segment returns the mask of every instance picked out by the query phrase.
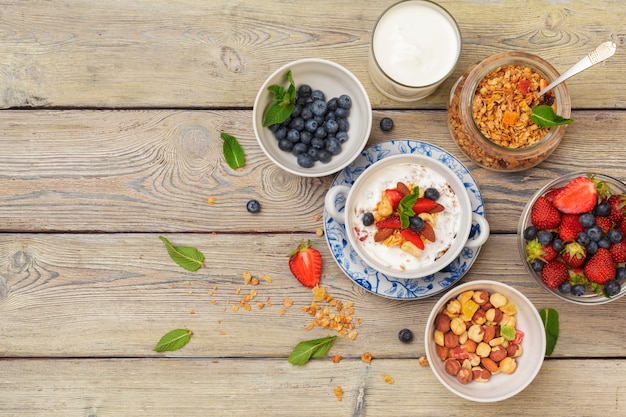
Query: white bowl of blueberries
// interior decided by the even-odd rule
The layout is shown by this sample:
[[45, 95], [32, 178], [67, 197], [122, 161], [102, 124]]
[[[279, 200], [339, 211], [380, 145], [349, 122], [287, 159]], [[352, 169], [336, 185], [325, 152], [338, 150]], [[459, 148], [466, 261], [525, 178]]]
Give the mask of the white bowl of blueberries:
[[338, 64], [324, 59], [309, 58], [291, 62], [276, 70], [262, 85], [255, 100], [253, 111], [253, 128], [260, 146], [269, 159], [284, 170], [297, 175], [308, 177], [319, 177], [336, 173], [354, 161], [363, 150], [369, 138], [372, 125], [372, 113], [370, 100], [362, 84], [350, 71]]

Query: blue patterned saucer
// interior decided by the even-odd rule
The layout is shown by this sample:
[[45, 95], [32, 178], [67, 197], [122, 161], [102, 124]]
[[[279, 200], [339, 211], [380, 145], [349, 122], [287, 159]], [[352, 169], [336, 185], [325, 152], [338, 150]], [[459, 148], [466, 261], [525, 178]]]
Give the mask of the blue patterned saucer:
[[[344, 225], [335, 221], [325, 210], [324, 215], [325, 234], [330, 251], [338, 265], [351, 280], [368, 291], [381, 296], [396, 299], [422, 299], [444, 291], [462, 278], [477, 258], [480, 248], [474, 249], [464, 248], [459, 256], [449, 265], [441, 271], [423, 278], [405, 279], [390, 277], [373, 269], [363, 262], [351, 246], [347, 238]], [[443, 163], [459, 176], [467, 189], [473, 211], [480, 215], [484, 215], [483, 200], [475, 180], [464, 165], [456, 158], [438, 146], [416, 140], [393, 140], [388, 142], [377, 144], [363, 151], [357, 159], [337, 174], [331, 185], [352, 185], [358, 176], [368, 167], [377, 161], [391, 155], [413, 153], [429, 156]], [[470, 235], [470, 240], [479, 230], [479, 226], [473, 223]]]

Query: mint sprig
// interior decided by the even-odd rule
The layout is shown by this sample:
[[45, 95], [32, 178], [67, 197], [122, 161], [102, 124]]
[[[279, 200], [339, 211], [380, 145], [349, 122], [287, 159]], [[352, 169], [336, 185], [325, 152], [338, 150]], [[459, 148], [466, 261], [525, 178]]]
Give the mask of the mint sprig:
[[419, 197], [419, 187], [415, 186], [410, 194], [405, 195], [400, 202], [398, 206], [398, 212], [401, 222], [401, 226], [403, 230], [409, 226], [410, 218], [416, 214], [413, 210], [413, 207]]
[[185, 246], [173, 246], [169, 240], [163, 236], [159, 236], [159, 239], [165, 244], [167, 251], [171, 258], [173, 260], [180, 266], [186, 270], [191, 272], [195, 272], [204, 265], [204, 256], [200, 251], [193, 247]]
[[296, 102], [296, 89], [291, 70], [288, 70], [286, 77], [290, 84], [287, 89], [280, 85], [272, 85], [267, 88], [273, 95], [274, 103], [269, 106], [264, 115], [263, 120], [263, 127], [265, 127], [284, 122], [292, 113]]
[[177, 329], [169, 332], [162, 337], [153, 349], [155, 352], [159, 352], [174, 351], [179, 349], [186, 345], [189, 341], [193, 333], [191, 330], [185, 329]]
[[561, 117], [562, 116], [557, 115], [552, 107], [547, 105], [538, 105], [540, 106], [533, 107], [531, 116], [530, 117], [533, 122], [538, 125], [540, 129], [542, 128], [561, 125], [574, 123], [573, 119]]
[[559, 316], [557, 311], [551, 308], [544, 308], [539, 311], [540, 316], [543, 323], [546, 335], [546, 347], [545, 356], [549, 357], [552, 354], [557, 342], [559, 335]]
[[244, 152], [241, 146], [238, 142], [236, 138], [226, 133], [221, 132], [220, 136], [223, 141], [223, 153], [226, 161], [231, 168], [235, 170], [245, 165], [245, 157]]
[[288, 362], [294, 365], [303, 366], [312, 358], [317, 358], [326, 356], [326, 355], [334, 343], [337, 336], [329, 336], [323, 338], [305, 341], [298, 343], [288, 358]]

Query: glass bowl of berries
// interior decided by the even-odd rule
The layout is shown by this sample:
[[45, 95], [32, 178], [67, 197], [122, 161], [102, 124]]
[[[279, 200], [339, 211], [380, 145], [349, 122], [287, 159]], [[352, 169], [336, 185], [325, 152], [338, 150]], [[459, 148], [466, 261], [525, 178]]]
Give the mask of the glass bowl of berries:
[[626, 294], [626, 209], [626, 184], [615, 178], [606, 175], [577, 172], [560, 177], [547, 184], [534, 195], [523, 211], [518, 228], [519, 251], [528, 273], [535, 278], [540, 285], [560, 299], [579, 304], [598, 304], [610, 302]]
[[369, 97], [361, 82], [348, 70], [335, 62], [314, 58], [308, 58], [291, 62], [281, 67], [268, 77], [258, 92], [253, 109], [253, 126], [256, 138], [260, 146], [269, 159], [285, 171], [305, 177], [319, 177], [335, 173], [347, 166], [359, 156], [369, 139], [372, 125], [372, 112]]

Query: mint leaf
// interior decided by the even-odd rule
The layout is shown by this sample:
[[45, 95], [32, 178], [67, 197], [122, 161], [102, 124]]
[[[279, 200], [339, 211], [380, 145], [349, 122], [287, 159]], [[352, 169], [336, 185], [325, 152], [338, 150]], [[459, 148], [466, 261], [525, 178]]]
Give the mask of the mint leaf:
[[415, 203], [419, 197], [419, 187], [415, 186], [410, 194], [404, 196], [400, 202], [398, 206], [398, 213], [401, 221], [401, 225], [402, 229], [409, 227], [409, 218], [415, 215], [413, 208]]
[[559, 333], [559, 319], [558, 312], [551, 308], [545, 308], [541, 310], [540, 309], [539, 313], [543, 323], [546, 335], [546, 349], [545, 356], [551, 356], [556, 345], [558, 339]]
[[221, 133], [220, 136], [223, 141], [223, 152], [225, 159], [228, 164], [232, 169], [236, 169], [245, 165], [245, 158], [243, 150], [236, 138], [232, 136], [225, 133]]
[[264, 115], [262, 125], [265, 127], [281, 123], [287, 119], [292, 113], [295, 106], [296, 98], [296, 91], [295, 84], [293, 80], [291, 70], [289, 70], [286, 75], [289, 85], [286, 91], [283, 86], [275, 85], [268, 86], [268, 90], [273, 94], [274, 103], [269, 106]]
[[165, 334], [159, 341], [153, 349], [156, 352], [174, 351], [180, 349], [190, 341], [191, 335], [194, 333], [190, 330], [186, 329], [176, 329]]
[[551, 106], [545, 105], [541, 105], [533, 108], [531, 116], [530, 115], [531, 120], [541, 128], [566, 124], [570, 124], [574, 122], [574, 119], [564, 118], [556, 114]]
[[294, 349], [288, 358], [288, 362], [294, 365], [303, 366], [312, 358], [324, 357], [328, 352], [334, 343], [337, 336], [330, 336], [328, 337], [300, 342]]
[[171, 258], [181, 267], [189, 271], [194, 272], [204, 265], [204, 255], [195, 248], [187, 246], [173, 246], [168, 239], [159, 235], [159, 239], [163, 241]]

